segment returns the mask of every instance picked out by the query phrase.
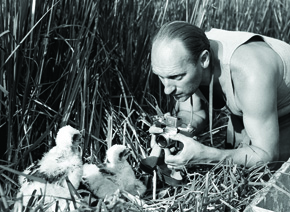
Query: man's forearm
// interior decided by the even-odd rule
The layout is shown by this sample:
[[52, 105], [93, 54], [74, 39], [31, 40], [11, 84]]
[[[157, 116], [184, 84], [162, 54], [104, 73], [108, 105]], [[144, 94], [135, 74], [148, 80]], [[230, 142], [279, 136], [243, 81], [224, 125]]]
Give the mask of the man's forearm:
[[229, 157], [233, 159], [234, 163], [242, 165], [246, 165], [248, 167], [254, 166], [255, 165], [259, 162], [269, 162], [273, 160], [273, 158], [267, 153], [263, 150], [257, 147], [251, 145], [247, 145], [240, 148], [228, 150], [226, 149], [219, 149], [211, 147], [205, 146], [203, 150], [200, 155], [202, 159], [204, 162], [208, 162], [219, 161], [227, 157]]

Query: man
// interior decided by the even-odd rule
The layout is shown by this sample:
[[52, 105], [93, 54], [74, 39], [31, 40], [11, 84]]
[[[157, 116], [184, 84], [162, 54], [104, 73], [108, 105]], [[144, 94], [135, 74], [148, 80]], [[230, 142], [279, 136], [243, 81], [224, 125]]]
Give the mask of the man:
[[[179, 133], [170, 137], [184, 143], [184, 148], [176, 155], [172, 155], [169, 149], [165, 149], [165, 164], [175, 167], [193, 163], [201, 163], [220, 160], [228, 156], [232, 158], [236, 164], [245, 164], [250, 167], [259, 162], [268, 162], [280, 160], [285, 161], [290, 157], [290, 45], [278, 40], [264, 36], [246, 32], [232, 32], [223, 30], [213, 29], [206, 33], [199, 28], [185, 22], [177, 21], [163, 25], [155, 36], [152, 44], [151, 55], [152, 69], [154, 74], [158, 75], [164, 86], [165, 94], [172, 95], [179, 104], [178, 116], [186, 120], [193, 119], [192, 125], [199, 130], [204, 124], [207, 119], [203, 99], [209, 99], [209, 92], [213, 93], [213, 108], [221, 108], [226, 106], [231, 113], [228, 131], [228, 141], [232, 143], [235, 148], [231, 149], [218, 149], [201, 144], [193, 138], [187, 137]], [[151, 133], [157, 132], [151, 127]], [[192, 109], [194, 114], [189, 114]], [[193, 108], [191, 105], [191, 97]]]

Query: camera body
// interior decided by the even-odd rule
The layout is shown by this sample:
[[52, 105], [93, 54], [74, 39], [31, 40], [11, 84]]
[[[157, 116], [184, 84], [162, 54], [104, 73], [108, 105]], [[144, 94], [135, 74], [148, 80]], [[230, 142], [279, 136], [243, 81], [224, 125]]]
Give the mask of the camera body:
[[171, 139], [169, 135], [174, 135], [178, 133], [180, 133], [184, 135], [189, 137], [193, 137], [195, 132], [195, 128], [190, 125], [189, 125], [185, 128], [181, 127], [180, 121], [181, 122], [180, 118], [165, 114], [167, 115], [159, 116], [155, 116], [154, 118], [154, 122], [155, 126], [163, 129], [163, 132], [157, 135], [156, 136], [156, 143], [162, 148], [167, 148], [171, 147], [175, 145], [176, 141]]

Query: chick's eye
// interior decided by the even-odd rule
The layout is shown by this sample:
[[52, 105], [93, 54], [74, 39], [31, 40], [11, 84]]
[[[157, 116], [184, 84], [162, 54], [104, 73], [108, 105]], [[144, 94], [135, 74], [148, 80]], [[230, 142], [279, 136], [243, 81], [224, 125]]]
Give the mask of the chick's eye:
[[79, 134], [74, 134], [72, 139], [74, 140], [72, 141], [78, 141], [81, 137], [81, 135]]
[[125, 151], [124, 151], [120, 153], [119, 156], [119, 161], [121, 161], [125, 155]]

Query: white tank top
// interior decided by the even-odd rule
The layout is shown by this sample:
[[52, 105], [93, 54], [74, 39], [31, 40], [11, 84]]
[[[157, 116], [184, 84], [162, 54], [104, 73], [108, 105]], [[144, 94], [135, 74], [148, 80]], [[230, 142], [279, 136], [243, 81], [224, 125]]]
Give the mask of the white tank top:
[[279, 95], [277, 101], [278, 115], [282, 116], [290, 112], [290, 45], [282, 41], [276, 39], [261, 35], [248, 32], [234, 31], [229, 31], [217, 29], [212, 29], [208, 32], [206, 32], [208, 39], [217, 41], [221, 43], [223, 47], [223, 55], [221, 59], [220, 57], [221, 70], [223, 73], [221, 76], [225, 78], [221, 80], [226, 83], [223, 86], [223, 91], [225, 92], [226, 102], [227, 106], [233, 114], [237, 115], [242, 116], [242, 111], [236, 106], [231, 76], [230, 65], [231, 58], [234, 52], [238, 47], [246, 42], [250, 39], [255, 36], [259, 36], [266, 43], [280, 56], [283, 63], [284, 69], [284, 75], [280, 78], [284, 80], [282, 80], [277, 87]]

